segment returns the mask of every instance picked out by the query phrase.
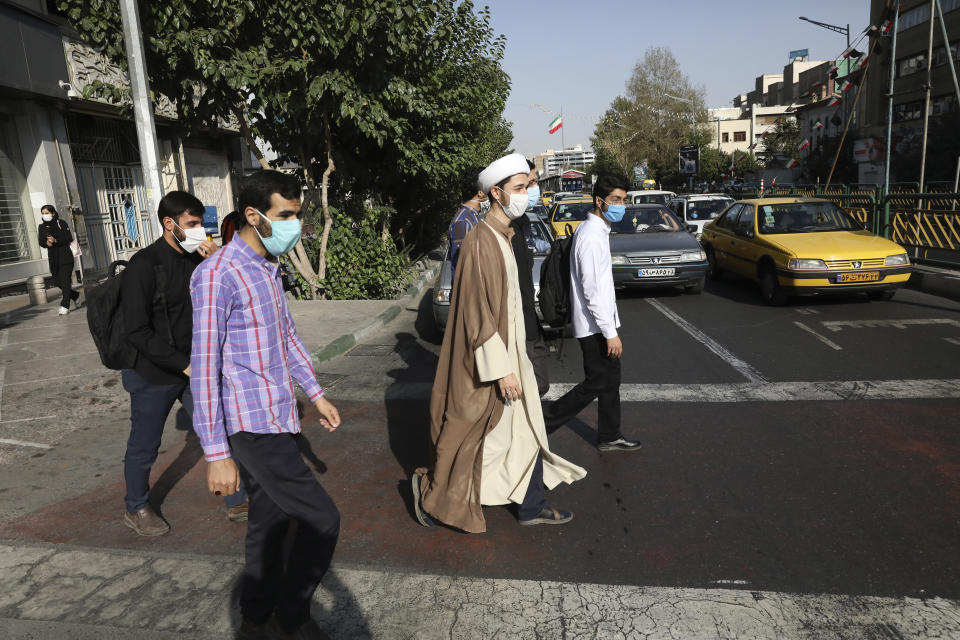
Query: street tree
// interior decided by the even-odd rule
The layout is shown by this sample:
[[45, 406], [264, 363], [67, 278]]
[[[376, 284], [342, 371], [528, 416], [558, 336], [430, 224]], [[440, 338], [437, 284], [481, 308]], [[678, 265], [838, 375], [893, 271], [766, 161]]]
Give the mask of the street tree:
[[[471, 1], [435, 0], [414, 6], [400, 0], [275, 0], [267, 4], [238, 0], [169, 0], [163, 3], [140, 3], [151, 89], [173, 101], [178, 113], [177, 126], [186, 134], [234, 124], [265, 167], [254, 139], [263, 138], [284, 159], [300, 165], [308, 190], [307, 209], [318, 193], [323, 226], [315, 270], [301, 243], [290, 256], [303, 277], [313, 285], [325, 276], [327, 244], [334, 218], [329, 203], [330, 186], [336, 181], [342, 198], [350, 195], [391, 205], [374, 210], [400, 212], [398, 220], [384, 222], [384, 240], [392, 242], [390, 223], [401, 235], [415, 219], [421, 241], [431, 214], [453, 201], [460, 172], [469, 164], [484, 162], [510, 143], [501, 115], [510, 83], [500, 66], [505, 40], [491, 30], [489, 9], [476, 11]], [[117, 0], [58, 0], [81, 36], [122, 67], [126, 66]], [[93, 89], [119, 102], [124, 98], [122, 89], [104, 86]]]
[[795, 118], [784, 116], [771, 128], [766, 131], [766, 137], [762, 139], [759, 149], [756, 154], [758, 160], [765, 168], [782, 168], [792, 159], [799, 159], [803, 152], [799, 148], [802, 141], [799, 125]]

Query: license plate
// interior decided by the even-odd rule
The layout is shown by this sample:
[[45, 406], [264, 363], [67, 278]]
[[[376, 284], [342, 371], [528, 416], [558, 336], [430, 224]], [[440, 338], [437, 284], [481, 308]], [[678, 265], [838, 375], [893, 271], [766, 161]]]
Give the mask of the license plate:
[[881, 278], [879, 272], [855, 272], [853, 273], [846, 273], [836, 275], [836, 283], [865, 282], [877, 281]]
[[644, 278], [645, 277], [654, 277], [675, 276], [675, 268], [652, 268], [650, 269], [642, 269], [638, 271], [638, 277]]

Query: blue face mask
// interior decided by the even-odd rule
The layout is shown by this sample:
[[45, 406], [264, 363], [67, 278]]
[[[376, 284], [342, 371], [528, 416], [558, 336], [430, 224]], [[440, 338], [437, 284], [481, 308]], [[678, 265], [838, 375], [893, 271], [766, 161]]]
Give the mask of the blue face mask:
[[613, 205], [607, 203], [607, 210], [602, 213], [605, 219], [612, 223], [618, 223], [624, 218], [626, 208], [625, 204]]
[[296, 245], [300, 238], [301, 232], [301, 224], [299, 219], [281, 220], [271, 220], [265, 216], [262, 212], [258, 211], [261, 216], [268, 221], [272, 229], [272, 233], [270, 237], [264, 237], [255, 229], [263, 244], [268, 253], [276, 257], [282, 256], [292, 250]]
[[528, 208], [531, 208], [539, 204], [540, 195], [541, 195], [540, 189], [538, 185], [527, 188], [528, 204]]

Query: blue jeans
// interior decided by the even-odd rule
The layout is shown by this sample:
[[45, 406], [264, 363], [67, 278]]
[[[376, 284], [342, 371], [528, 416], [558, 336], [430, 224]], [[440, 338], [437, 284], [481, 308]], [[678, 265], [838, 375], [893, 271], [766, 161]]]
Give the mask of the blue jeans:
[[[193, 401], [189, 384], [159, 385], [150, 383], [133, 369], [123, 369], [122, 374], [123, 387], [131, 396], [131, 429], [124, 458], [124, 473], [126, 485], [125, 505], [128, 513], [135, 513], [148, 504], [150, 490], [149, 479], [151, 468], [158, 455], [165, 422], [176, 401], [180, 402], [192, 421]], [[242, 486], [240, 491], [224, 499], [228, 508], [242, 504], [248, 498]]]
[[529, 520], [538, 516], [543, 509], [547, 508], [547, 502], [543, 477], [543, 466], [542, 455], [538, 455], [523, 502], [517, 508], [517, 514], [518, 520]]

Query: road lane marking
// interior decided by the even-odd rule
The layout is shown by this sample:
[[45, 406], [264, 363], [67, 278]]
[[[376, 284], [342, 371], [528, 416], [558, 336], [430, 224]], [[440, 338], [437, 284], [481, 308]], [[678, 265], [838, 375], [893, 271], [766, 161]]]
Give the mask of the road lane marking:
[[10, 420], [0, 421], [0, 425], [19, 423], [32, 421], [52, 419], [57, 418], [54, 414], [49, 416], [43, 416], [27, 418], [15, 419]]
[[798, 321], [794, 321], [794, 324], [800, 328], [816, 337], [820, 341], [835, 350], [842, 350], [841, 346], [835, 343], [806, 325]]
[[833, 332], [838, 332], [844, 329], [883, 328], [887, 328], [906, 329], [912, 326], [924, 326], [939, 325], [960, 327], [960, 321], [952, 319], [940, 318], [932, 319], [913, 319], [891, 320], [865, 320], [843, 321], [823, 321], [821, 324], [827, 329]]
[[796, 312], [803, 315], [814, 315], [821, 314], [819, 310], [808, 308], [797, 308]]
[[683, 330], [709, 350], [726, 362], [739, 373], [752, 382], [759, 383], [767, 382], [765, 377], [753, 367], [738, 357], [693, 325], [658, 301], [648, 297], [647, 302]]
[[954, 345], [960, 346], [960, 338], [956, 338], [946, 337], [942, 339]]
[[25, 441], [16, 440], [12, 439], [6, 439], [0, 438], [0, 444], [4, 444], [44, 449], [53, 449], [50, 445]]

